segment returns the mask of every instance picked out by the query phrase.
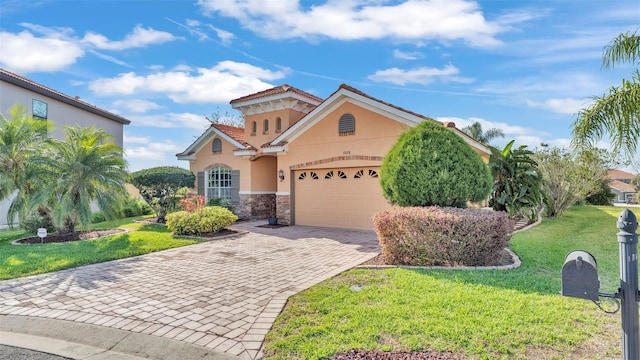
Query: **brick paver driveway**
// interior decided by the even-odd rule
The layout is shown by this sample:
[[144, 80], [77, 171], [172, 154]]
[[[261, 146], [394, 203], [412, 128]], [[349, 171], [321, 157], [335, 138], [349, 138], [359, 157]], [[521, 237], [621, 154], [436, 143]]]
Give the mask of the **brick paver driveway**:
[[375, 233], [371, 232], [296, 226], [273, 229], [258, 228], [256, 223], [244, 223], [234, 226], [251, 232], [236, 237], [115, 261], [25, 278], [0, 282], [0, 314], [38, 317], [66, 320], [103, 326], [169, 338], [252, 359], [258, 357], [262, 342], [274, 319], [282, 309], [288, 297], [317, 283], [372, 258], [379, 250]]

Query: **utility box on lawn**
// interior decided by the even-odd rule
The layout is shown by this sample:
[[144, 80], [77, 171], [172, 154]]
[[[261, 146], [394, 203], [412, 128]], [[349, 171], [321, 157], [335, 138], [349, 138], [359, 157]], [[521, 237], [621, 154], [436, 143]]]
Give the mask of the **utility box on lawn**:
[[587, 252], [583, 251], [573, 251], [567, 255], [562, 270], [562, 295], [572, 297], [597, 301], [599, 300], [599, 281], [596, 262], [595, 258]]

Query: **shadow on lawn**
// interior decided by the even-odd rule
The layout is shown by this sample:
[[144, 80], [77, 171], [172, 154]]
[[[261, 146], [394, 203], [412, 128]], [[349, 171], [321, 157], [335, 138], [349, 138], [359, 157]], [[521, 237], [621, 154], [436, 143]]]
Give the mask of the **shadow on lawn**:
[[167, 227], [163, 224], [149, 223], [141, 226], [138, 230], [139, 231], [153, 232], [164, 233], [168, 233], [170, 232]]
[[[98, 287], [100, 283], [108, 282], [112, 283], [116, 282], [123, 276], [135, 272], [136, 264], [144, 259], [137, 257], [116, 261], [102, 260], [103, 262], [88, 265], [73, 263], [67, 265], [72, 268], [27, 277], [0, 281], [0, 293], [8, 292], [21, 293], [36, 290], [45, 293], [49, 293], [68, 290], [76, 285], [84, 289], [93, 289]], [[114, 236], [110, 239], [106, 239], [96, 244], [94, 251], [117, 253], [128, 247], [130, 242], [128, 233]], [[35, 257], [32, 252], [12, 254], [12, 260], [18, 262], [28, 262]], [[67, 244], [67, 252], [84, 251], [91, 250], [81, 243]], [[64, 261], [64, 257], [48, 257], [47, 261], [54, 263]]]

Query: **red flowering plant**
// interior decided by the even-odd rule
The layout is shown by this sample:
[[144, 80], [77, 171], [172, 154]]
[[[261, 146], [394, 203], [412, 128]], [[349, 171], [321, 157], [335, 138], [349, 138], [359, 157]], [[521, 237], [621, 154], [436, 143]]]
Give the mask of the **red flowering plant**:
[[198, 211], [204, 207], [206, 202], [206, 198], [201, 195], [191, 195], [181, 200], [181, 205], [184, 210], [190, 213], [193, 213]]

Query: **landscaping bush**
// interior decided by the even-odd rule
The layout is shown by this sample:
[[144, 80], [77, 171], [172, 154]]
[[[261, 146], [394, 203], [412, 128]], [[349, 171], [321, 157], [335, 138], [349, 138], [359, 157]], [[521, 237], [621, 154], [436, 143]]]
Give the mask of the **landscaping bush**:
[[132, 217], [152, 214], [153, 210], [147, 203], [147, 202], [140, 198], [128, 197], [125, 201], [122, 209], [122, 213], [123, 217]]
[[446, 206], [465, 207], [468, 201], [477, 202], [485, 200], [491, 191], [492, 178], [488, 167], [474, 150], [450, 129], [427, 119], [414, 128], [402, 134], [396, 143], [385, 157], [381, 168], [380, 182], [385, 198], [392, 204], [403, 206]]
[[239, 218], [229, 210], [222, 207], [215, 206], [213, 207], [205, 207], [195, 212], [179, 211], [167, 215], [167, 226], [170, 231], [177, 235], [197, 235], [205, 233], [215, 233], [234, 223]]
[[391, 209], [376, 213], [374, 217], [375, 228], [379, 238], [382, 253], [387, 264], [430, 266], [455, 266], [462, 265], [471, 266], [494, 265], [499, 261], [503, 249], [507, 246], [513, 231], [513, 224], [505, 212], [495, 212], [486, 210], [428, 207], [394, 207]]
[[37, 212], [35, 212], [29, 216], [23, 221], [20, 223], [20, 227], [24, 229], [28, 234], [36, 234], [39, 228], [46, 228], [48, 233], [53, 233], [57, 231], [54, 225], [43, 216]]
[[229, 199], [226, 199], [214, 197], [215, 198], [210, 198], [208, 201], [207, 206], [218, 206], [223, 207], [227, 209], [232, 212], [234, 212], [233, 206], [232, 205]]
[[97, 223], [101, 222], [106, 221], [106, 217], [105, 217], [104, 213], [101, 212], [91, 213], [91, 223]]

